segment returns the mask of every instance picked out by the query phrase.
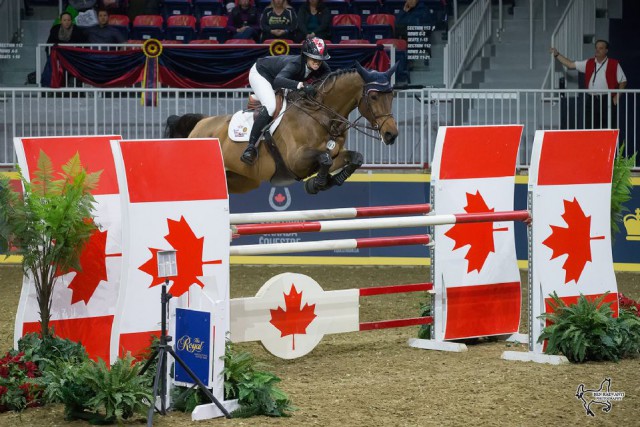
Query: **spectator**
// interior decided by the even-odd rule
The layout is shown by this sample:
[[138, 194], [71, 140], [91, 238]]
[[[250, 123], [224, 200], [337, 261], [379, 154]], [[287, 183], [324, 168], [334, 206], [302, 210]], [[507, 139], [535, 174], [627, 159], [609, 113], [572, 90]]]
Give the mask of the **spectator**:
[[294, 39], [296, 36], [296, 30], [298, 25], [296, 13], [288, 4], [286, 0], [272, 0], [269, 6], [266, 7], [261, 17], [262, 40], [273, 39]]
[[323, 3], [323, 0], [307, 0], [305, 4], [301, 5], [298, 11], [298, 21], [301, 38], [310, 38], [317, 37], [323, 39], [330, 39], [331, 37], [330, 31], [331, 21], [331, 16], [330, 12]]
[[397, 38], [407, 39], [407, 26], [424, 26], [435, 25], [432, 19], [427, 19], [429, 16], [425, 5], [419, 0], [406, 0], [403, 8], [397, 16], [395, 21], [396, 33]]
[[258, 42], [260, 31], [260, 16], [252, 0], [238, 0], [238, 5], [232, 9], [230, 14], [227, 28], [232, 37], [236, 39], [253, 39]]
[[71, 14], [68, 12], [63, 12], [60, 16], [60, 24], [54, 25], [51, 29], [47, 41], [50, 44], [59, 44], [63, 43], [76, 44], [86, 43], [87, 39], [86, 34], [79, 28], [73, 24]]
[[[574, 61], [561, 55], [556, 48], [551, 47], [551, 52], [557, 60], [569, 69], [575, 69], [584, 74], [584, 87], [588, 89], [601, 90], [625, 89], [627, 85], [627, 79], [618, 61], [607, 56], [609, 44], [606, 40], [597, 40], [595, 44], [595, 57], [580, 61]], [[617, 114], [618, 94], [612, 94], [611, 114], [612, 123], [609, 127], [607, 123], [608, 111], [607, 92], [589, 93], [585, 103], [585, 129], [614, 127], [617, 122]]]
[[109, 24], [109, 12], [105, 9], [98, 9], [98, 25], [88, 28], [86, 31], [89, 43], [104, 44], [117, 44], [126, 42], [125, 35], [116, 28], [110, 25]]

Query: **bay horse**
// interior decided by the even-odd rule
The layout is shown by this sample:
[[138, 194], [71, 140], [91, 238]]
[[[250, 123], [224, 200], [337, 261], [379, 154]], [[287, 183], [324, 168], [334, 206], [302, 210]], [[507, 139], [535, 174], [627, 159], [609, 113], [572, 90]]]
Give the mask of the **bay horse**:
[[[301, 91], [290, 92], [287, 107], [281, 122], [272, 135], [265, 133], [265, 139], [259, 146], [259, 157], [252, 167], [239, 160], [247, 144], [231, 141], [227, 132], [232, 115], [206, 117], [199, 114], [187, 114], [178, 118], [173, 116], [167, 120], [167, 137], [207, 138], [214, 137], [220, 140], [226, 173], [229, 193], [243, 193], [257, 188], [262, 181], [269, 181], [275, 185], [287, 185], [318, 174], [305, 182], [305, 189], [310, 195], [342, 184], [363, 164], [363, 155], [358, 152], [346, 150], [344, 146], [348, 129], [353, 127], [362, 132], [363, 125], [347, 120], [348, 115], [357, 107], [360, 114], [372, 125], [367, 129], [375, 131], [386, 145], [393, 145], [398, 135], [397, 124], [392, 114], [393, 96], [391, 78], [397, 67], [396, 63], [386, 73], [366, 69], [356, 62], [356, 69], [334, 71], [315, 84], [318, 94], [314, 97], [305, 97]], [[269, 137], [274, 143], [270, 146]]]

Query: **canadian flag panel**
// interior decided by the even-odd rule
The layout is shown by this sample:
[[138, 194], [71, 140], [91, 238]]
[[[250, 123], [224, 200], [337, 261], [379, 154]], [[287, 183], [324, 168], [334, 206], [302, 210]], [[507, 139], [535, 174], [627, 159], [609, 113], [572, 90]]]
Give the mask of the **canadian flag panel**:
[[609, 291], [606, 301], [611, 301], [613, 310], [617, 314], [617, 286], [613, 269], [610, 234], [610, 205], [612, 168], [618, 131], [606, 130], [586, 131], [538, 131], [535, 136], [530, 175], [529, 189], [531, 193], [533, 222], [532, 227], [533, 294], [532, 321], [532, 331], [535, 351], [543, 352], [543, 346], [535, 342], [545, 324], [536, 318], [549, 310], [549, 294], [555, 292], [568, 304], [574, 303], [580, 294], [594, 299]]
[[[51, 319], [57, 335], [72, 340], [82, 342], [93, 359], [101, 358], [110, 363], [110, 336], [120, 288], [121, 255], [122, 239], [120, 197], [110, 145], [110, 140], [120, 140], [119, 136], [77, 136], [71, 137], [17, 138], [15, 144], [21, 168], [30, 178], [36, 170], [40, 151], [44, 151], [51, 160], [56, 171], [78, 152], [82, 164], [89, 173], [102, 171], [98, 185], [93, 194], [96, 201], [94, 214], [96, 222], [100, 227], [92, 236], [80, 257], [81, 270], [59, 275], [52, 297]], [[26, 333], [39, 331], [39, 310], [33, 285], [29, 279], [25, 278], [16, 324], [16, 340]]]
[[[203, 288], [206, 282], [199, 280], [199, 276], [216, 277], [214, 282], [228, 284], [229, 211], [226, 187], [218, 140], [143, 141], [124, 141], [114, 146], [118, 176], [122, 188], [127, 190], [124, 220], [125, 271], [123, 276], [126, 292], [121, 293], [116, 321], [120, 336], [117, 351], [120, 355], [129, 350], [134, 356], [148, 347], [151, 335], [160, 332], [160, 294], [165, 278], [157, 276], [157, 251], [162, 250], [176, 250], [178, 276], [170, 279], [169, 292], [176, 297], [189, 296], [189, 289], [194, 286]], [[167, 177], [156, 174], [158, 167], [163, 167], [166, 176], [183, 176], [179, 185], [185, 189], [182, 193], [177, 185], [168, 184]], [[203, 155], [212, 156], [220, 161], [216, 165], [203, 159]], [[159, 165], [144, 159], [161, 158]], [[162, 163], [170, 158], [176, 161], [171, 165]]]
[[[453, 339], [518, 332], [521, 304], [520, 279], [515, 250], [514, 227], [511, 221], [435, 226], [435, 269], [437, 289], [443, 292], [445, 320], [444, 339]], [[514, 177], [467, 180], [440, 180], [436, 189], [436, 214], [496, 211], [513, 211]]]
[[[436, 316], [440, 323], [435, 325], [436, 339], [455, 339], [518, 332], [521, 305], [520, 278], [515, 251], [514, 227], [512, 222], [495, 222], [491, 223], [460, 224], [435, 227], [434, 273], [436, 296]], [[522, 125], [502, 126], [440, 127], [437, 139], [432, 174], [432, 190], [435, 214], [458, 214], [480, 212], [513, 210], [514, 180], [517, 153], [522, 132]]]
[[504, 126], [478, 126], [444, 127], [439, 128], [435, 151], [432, 173], [432, 178], [444, 179], [487, 178], [505, 176], [513, 176], [515, 172], [516, 158], [523, 127], [519, 125], [506, 125]]

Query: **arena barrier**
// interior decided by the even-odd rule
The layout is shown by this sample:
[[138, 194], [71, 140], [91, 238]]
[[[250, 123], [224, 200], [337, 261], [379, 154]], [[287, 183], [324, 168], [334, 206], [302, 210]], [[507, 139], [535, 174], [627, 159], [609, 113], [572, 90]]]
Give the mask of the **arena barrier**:
[[[96, 192], [98, 220], [103, 226], [87, 243], [87, 258], [81, 258], [82, 274], [75, 270], [60, 276], [53, 299], [52, 323], [59, 335], [84, 342], [82, 336], [107, 341], [108, 345], [88, 349], [92, 358], [102, 357], [107, 350], [110, 361], [127, 351], [137, 354], [149, 345], [150, 337], [158, 333], [160, 285], [169, 279], [173, 307], [206, 313], [209, 328], [197, 339], [211, 343], [208, 354], [197, 355], [206, 367], [205, 381], [219, 400], [223, 400], [222, 357], [227, 332], [234, 341], [251, 336], [270, 337], [285, 353], [315, 345], [326, 327], [364, 330], [376, 328], [359, 323], [357, 308], [359, 298], [372, 291], [354, 289], [325, 292], [307, 276], [277, 276], [266, 283], [254, 298], [229, 299], [230, 212], [222, 156], [217, 139], [122, 140], [117, 136], [16, 138], [19, 165], [28, 179], [34, 175], [40, 150], [47, 152], [56, 170], [77, 152], [89, 172], [103, 170]], [[617, 313], [617, 290], [611, 255], [610, 210], [611, 177], [618, 130], [592, 130], [588, 131], [537, 131], [530, 177], [529, 211], [534, 219], [529, 228], [530, 239], [529, 294], [529, 352], [505, 352], [504, 359], [561, 361], [544, 357], [542, 345], [536, 341], [545, 323], [538, 316], [550, 310], [548, 295], [554, 292], [567, 303], [575, 301], [581, 293], [593, 299], [605, 294]], [[430, 244], [432, 263], [432, 340], [410, 340], [410, 345], [424, 349], [440, 343], [457, 346], [456, 340], [471, 337], [512, 334], [519, 330], [521, 300], [520, 279], [515, 253], [512, 218], [485, 222], [452, 223], [432, 226], [435, 245], [428, 233], [406, 237], [416, 244]], [[431, 204], [434, 215], [461, 215], [494, 212], [513, 212], [514, 176], [522, 126], [440, 127], [431, 178]], [[38, 317], [33, 284], [24, 279], [14, 334], [16, 342]], [[157, 253], [162, 250], [177, 250], [177, 277], [159, 277]], [[213, 403], [193, 412], [192, 418], [201, 419], [217, 415]], [[391, 241], [371, 240], [362, 244], [399, 243], [394, 236]], [[349, 239], [352, 245], [363, 239]]]

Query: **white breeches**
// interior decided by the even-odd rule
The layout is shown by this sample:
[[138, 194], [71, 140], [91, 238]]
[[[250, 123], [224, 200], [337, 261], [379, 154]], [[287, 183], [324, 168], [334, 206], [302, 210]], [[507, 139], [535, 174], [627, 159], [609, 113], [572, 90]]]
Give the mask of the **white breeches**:
[[273, 116], [276, 108], [276, 98], [274, 90], [271, 84], [262, 76], [258, 72], [255, 63], [250, 71], [249, 76], [250, 85], [256, 96], [261, 103], [267, 110], [269, 116]]

